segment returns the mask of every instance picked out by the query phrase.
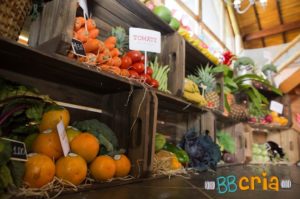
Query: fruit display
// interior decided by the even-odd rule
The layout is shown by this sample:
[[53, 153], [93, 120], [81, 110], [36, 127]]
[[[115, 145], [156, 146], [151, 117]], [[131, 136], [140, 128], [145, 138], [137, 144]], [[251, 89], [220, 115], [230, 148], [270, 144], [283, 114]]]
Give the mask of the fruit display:
[[283, 116], [278, 116], [280, 115], [276, 112], [272, 111], [266, 114], [261, 117], [250, 117], [249, 119], [249, 123], [255, 124], [259, 124], [273, 126], [283, 126], [283, 127], [287, 125], [288, 124], [288, 120], [287, 118]]
[[212, 71], [212, 67], [207, 66], [204, 68], [198, 68], [195, 74], [196, 75], [189, 75], [188, 78], [189, 79], [196, 83], [201, 91], [202, 91], [202, 96], [204, 96], [206, 101], [207, 101], [207, 106], [208, 108], [217, 109], [220, 105], [220, 98], [217, 92], [216, 91], [216, 80], [214, 75]]
[[188, 101], [196, 104], [200, 106], [205, 106], [207, 105], [207, 101], [205, 99], [200, 93], [199, 89], [196, 83], [189, 79], [185, 78], [184, 87], [184, 92], [183, 97]]
[[222, 160], [226, 163], [233, 163], [235, 160], [234, 154], [236, 150], [236, 144], [234, 138], [227, 132], [222, 131], [218, 131], [217, 134], [217, 139], [216, 143], [220, 146], [220, 149], [222, 153]]
[[152, 74], [153, 79], [149, 81], [149, 84], [155, 88], [158, 88], [158, 90], [169, 93], [171, 92], [168, 89], [168, 74], [170, 70], [170, 67], [167, 65], [163, 66], [159, 65], [157, 56], [153, 62], [150, 62], [150, 70], [153, 71]]
[[[47, 192], [53, 191], [51, 187], [55, 184], [62, 187], [66, 186], [65, 182], [70, 185], [75, 186], [80, 186], [88, 178], [93, 178], [98, 181], [110, 181], [116, 178], [127, 178], [131, 169], [131, 163], [128, 157], [119, 151], [117, 138], [113, 131], [105, 124], [96, 119], [73, 122], [72, 127], [70, 124], [72, 118], [70, 113], [67, 109], [56, 104], [49, 97], [41, 95], [36, 89], [27, 87], [1, 79], [2, 84], [0, 88], [1, 92], [0, 99], [2, 103], [0, 109], [1, 113], [1, 128], [0, 135], [24, 142], [29, 154], [26, 163], [10, 160], [12, 153], [9, 142], [4, 140], [0, 139], [0, 166], [1, 176], [0, 180], [6, 184], [0, 184], [0, 191], [3, 192], [8, 188], [4, 186], [12, 186], [16, 189], [20, 188], [24, 190], [24, 194], [28, 194], [29, 190], [34, 189], [33, 194], [48, 194]], [[64, 155], [60, 139], [58, 132], [57, 125], [61, 120], [66, 129], [66, 134], [70, 147], [70, 152], [66, 157]], [[2, 174], [7, 177], [2, 178]]]
[[186, 42], [187, 41], [193, 46], [197, 49], [211, 61], [212, 63], [217, 64], [219, 63], [219, 59], [212, 54], [207, 48], [207, 45], [201, 40], [197, 37], [196, 36], [192, 36], [190, 32], [184, 28], [182, 26], [180, 29], [179, 27], [178, 33], [185, 38]]
[[153, 13], [159, 17], [162, 20], [166, 23], [169, 24], [170, 27], [177, 31], [180, 27], [180, 22], [174, 17], [172, 17], [172, 12], [166, 7], [162, 5], [158, 5], [160, 6], [154, 6], [153, 10], [152, 8]]

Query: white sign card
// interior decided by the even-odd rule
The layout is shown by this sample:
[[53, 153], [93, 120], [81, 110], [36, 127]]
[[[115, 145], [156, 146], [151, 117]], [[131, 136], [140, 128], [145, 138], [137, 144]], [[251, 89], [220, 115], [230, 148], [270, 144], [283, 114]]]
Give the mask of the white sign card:
[[161, 52], [161, 33], [157, 31], [147, 29], [137, 28], [129, 28], [129, 49], [131, 50], [135, 50], [148, 52], [159, 53]]
[[270, 110], [276, 112], [280, 114], [282, 114], [283, 110], [283, 106], [284, 108], [283, 104], [279, 103], [280, 102], [274, 101], [272, 100], [270, 104]]
[[57, 125], [58, 134], [59, 136], [61, 145], [63, 150], [64, 156], [67, 156], [68, 155], [70, 151], [70, 147], [67, 135], [65, 129], [63, 121], [61, 120]]

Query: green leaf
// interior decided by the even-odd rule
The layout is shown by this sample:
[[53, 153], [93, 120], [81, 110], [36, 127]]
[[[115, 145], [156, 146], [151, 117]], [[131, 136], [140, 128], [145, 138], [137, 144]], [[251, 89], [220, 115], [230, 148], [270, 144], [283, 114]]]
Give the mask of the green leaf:
[[4, 188], [7, 188], [9, 186], [14, 185], [13, 179], [9, 168], [5, 165], [2, 165], [0, 168], [0, 179]]
[[47, 104], [44, 110], [44, 113], [55, 110], [62, 110], [65, 108], [61, 106], [54, 103], [50, 103], [52, 104]]
[[231, 110], [231, 109], [228, 102], [227, 98], [227, 94], [224, 94], [225, 98], [224, 103], [226, 109], [229, 113]]
[[32, 120], [37, 122], [41, 121], [43, 113], [44, 105], [44, 103], [38, 103], [40, 104], [36, 104], [32, 106], [26, 110], [26, 114], [27, 118], [32, 119]]
[[18, 187], [20, 187], [21, 186], [23, 182], [23, 178], [25, 171], [25, 162], [17, 161], [10, 161], [8, 165], [11, 171], [12, 176], [14, 181], [14, 184]]
[[232, 78], [226, 76], [225, 78], [224, 76], [224, 83], [225, 85], [234, 89], [238, 89], [238, 85], [234, 82]]
[[0, 139], [0, 166], [2, 166], [6, 164], [9, 160], [11, 156], [11, 147], [9, 142], [5, 140]]

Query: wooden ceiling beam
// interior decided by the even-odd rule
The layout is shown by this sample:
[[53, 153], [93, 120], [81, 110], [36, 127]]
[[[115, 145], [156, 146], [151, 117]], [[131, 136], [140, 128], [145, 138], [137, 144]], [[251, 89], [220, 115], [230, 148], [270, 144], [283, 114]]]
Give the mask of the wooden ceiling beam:
[[[283, 19], [281, 7], [281, 2], [280, 1], [276, 1], [276, 5], [277, 11], [279, 18], [279, 19], [281, 25], [284, 24]], [[283, 42], [286, 43], [287, 41], [285, 32], [282, 33]]]
[[278, 34], [289, 31], [300, 28], [300, 21], [296, 21], [294, 22], [288, 23], [276, 26], [272, 28], [266, 29], [256, 32], [248, 34], [247, 33], [244, 37], [244, 41], [249, 41], [262, 38], [265, 37], [273, 35]]
[[[261, 24], [259, 16], [256, 5], [255, 3], [253, 6], [254, 11], [257, 24], [260, 31], [262, 30]], [[264, 37], [261, 38], [261, 39], [263, 47], [265, 47], [266, 46]]]

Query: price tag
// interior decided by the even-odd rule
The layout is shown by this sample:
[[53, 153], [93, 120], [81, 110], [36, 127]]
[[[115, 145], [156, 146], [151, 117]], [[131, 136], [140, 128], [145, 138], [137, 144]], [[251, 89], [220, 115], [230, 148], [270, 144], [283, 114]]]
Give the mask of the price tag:
[[64, 156], [67, 156], [68, 155], [70, 151], [70, 147], [69, 143], [65, 129], [63, 121], [61, 120], [57, 125], [58, 134], [59, 136], [61, 145], [63, 150]]
[[85, 50], [83, 45], [81, 41], [74, 39], [73, 38], [71, 44], [74, 54], [75, 54], [79, 56], [86, 56]]
[[88, 9], [86, 0], [78, 0], [79, 5], [83, 10], [85, 17], [89, 18], [87, 17], [89, 17], [88, 14]]
[[282, 114], [283, 110], [283, 106], [284, 108], [283, 104], [280, 103], [272, 100], [270, 104], [270, 110], [276, 112], [280, 114]]
[[160, 32], [146, 29], [136, 28], [129, 28], [129, 49], [132, 50], [136, 50], [148, 52], [160, 53], [161, 51], [161, 34]]
[[22, 161], [27, 161], [27, 155], [26, 146], [24, 142], [21, 142], [16, 140], [5, 138], [0, 138], [9, 142], [10, 142], [11, 147], [12, 151], [11, 158], [10, 158], [11, 160]]

